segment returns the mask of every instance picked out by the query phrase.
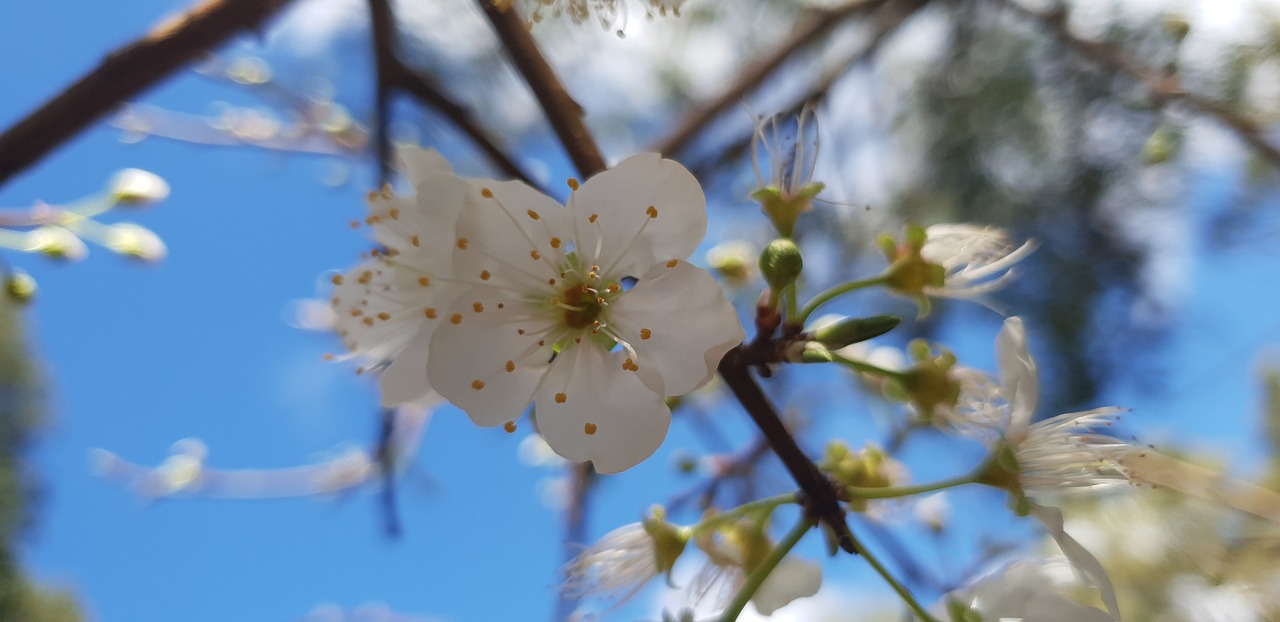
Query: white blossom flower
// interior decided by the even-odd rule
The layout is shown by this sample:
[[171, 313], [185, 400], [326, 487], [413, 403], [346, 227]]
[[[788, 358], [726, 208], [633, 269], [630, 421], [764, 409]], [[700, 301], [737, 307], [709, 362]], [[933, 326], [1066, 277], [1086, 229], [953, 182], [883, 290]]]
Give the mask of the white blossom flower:
[[812, 209], [812, 199], [825, 188], [824, 184], [812, 180], [819, 151], [818, 123], [812, 107], [806, 105], [793, 120], [777, 116], [757, 120], [751, 147], [752, 163], [758, 186], [751, 196], [761, 203], [763, 210], [779, 233], [785, 237], [791, 236], [799, 215]]
[[[718, 538], [713, 534], [697, 537], [697, 545], [707, 556], [708, 562], [698, 574], [690, 588], [695, 601], [701, 601], [714, 592], [715, 608], [721, 609], [733, 595], [740, 591], [747, 579], [748, 574], [746, 546], [772, 547], [766, 538], [756, 542], [739, 537]], [[767, 616], [796, 600], [813, 596], [820, 590], [822, 581], [822, 566], [809, 560], [789, 555], [781, 560], [756, 590], [750, 601], [758, 613]]]
[[1012, 450], [1019, 470], [1017, 475], [1020, 486], [1026, 493], [1073, 488], [1092, 488], [1132, 482], [1133, 474], [1125, 465], [1125, 460], [1142, 449], [1094, 431], [1094, 427], [1109, 427], [1122, 408], [1109, 407], [1059, 415], [1034, 423], [1030, 422], [1038, 401], [1038, 376], [1034, 360], [1027, 349], [1024, 327], [1021, 318], [1013, 317], [1006, 320], [996, 341], [996, 354], [1000, 383], [1000, 394], [1007, 404], [1007, 423], [1003, 438]]
[[[656, 154], [640, 154], [576, 186], [565, 208], [523, 183], [474, 180], [457, 224], [453, 264], [455, 278], [475, 284], [439, 315], [426, 370], [432, 386], [482, 426], [506, 425], [510, 431], [526, 406], [533, 401], [537, 428], [552, 449], [571, 461], [593, 461], [598, 471], [611, 474], [632, 467], [653, 453], [664, 439], [671, 417], [663, 397], [686, 394], [710, 381], [720, 357], [746, 337], [735, 312], [711, 274], [684, 261], [704, 236], [706, 225], [705, 199], [698, 183], [685, 168]], [[399, 383], [421, 380], [386, 375], [383, 392], [406, 393]]]
[[170, 194], [170, 189], [166, 181], [154, 173], [134, 168], [128, 168], [120, 171], [113, 176], [108, 185], [108, 193], [117, 204], [132, 206], [143, 206], [164, 200]]
[[972, 584], [949, 593], [944, 599], [981, 615], [983, 620], [1017, 622], [1112, 622], [1119, 619], [1106, 612], [1080, 603], [1062, 594], [1072, 583], [1069, 566], [1062, 559], [1030, 559], [1012, 562]]
[[1015, 247], [1006, 231], [1000, 228], [962, 224], [939, 224], [926, 228], [926, 242], [919, 253], [925, 260], [943, 267], [945, 271], [942, 287], [926, 287], [924, 292], [931, 296], [974, 299], [1004, 287], [1014, 276], [1013, 266], [1035, 250], [1036, 242], [1029, 240]]
[[417, 195], [396, 196], [388, 189], [368, 195], [369, 215], [365, 222], [372, 228], [374, 239], [382, 247], [371, 252], [367, 260], [345, 274], [333, 277], [335, 288], [331, 302], [336, 315], [336, 328], [351, 354], [374, 365], [387, 365], [382, 375], [382, 403], [387, 406], [421, 402], [430, 392], [426, 372], [430, 339], [454, 296], [464, 288], [452, 280], [453, 225], [463, 205], [467, 185], [437, 152], [405, 147], [398, 153]]
[[660, 575], [670, 573], [675, 563], [682, 554], [691, 535], [689, 528], [671, 524], [665, 521], [665, 509], [655, 506], [642, 522], [629, 524], [610, 532], [579, 554], [565, 566], [566, 581], [561, 587], [562, 592], [576, 597], [601, 596], [619, 603], [632, 597], [651, 580]]

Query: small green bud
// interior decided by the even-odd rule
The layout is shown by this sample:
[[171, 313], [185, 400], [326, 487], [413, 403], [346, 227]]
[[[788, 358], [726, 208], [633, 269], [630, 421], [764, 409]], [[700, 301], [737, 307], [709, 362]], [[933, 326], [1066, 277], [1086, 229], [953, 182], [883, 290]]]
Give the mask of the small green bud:
[[710, 268], [728, 284], [738, 286], [745, 285], [752, 276], [754, 271], [751, 260], [756, 253], [753, 245], [747, 242], [738, 240], [721, 243], [710, 249], [707, 253], [707, 261]]
[[813, 331], [812, 336], [814, 340], [820, 342], [828, 348], [837, 349], [882, 335], [892, 330], [900, 323], [900, 319], [889, 315], [879, 315], [866, 318], [848, 318], [823, 327]]
[[760, 255], [759, 266], [771, 290], [778, 293], [796, 281], [803, 269], [803, 260], [800, 250], [793, 241], [783, 238], [779, 238], [770, 243]]
[[1144, 161], [1148, 164], [1160, 164], [1168, 161], [1177, 155], [1181, 144], [1182, 136], [1178, 130], [1167, 124], [1162, 124], [1149, 137], [1143, 148]]
[[34, 278], [24, 271], [16, 269], [5, 278], [5, 287], [10, 299], [18, 303], [23, 304], [30, 302], [36, 293], [38, 288], [37, 283]]
[[829, 349], [821, 343], [816, 341], [792, 341], [787, 347], [784, 357], [787, 361], [795, 363], [829, 363], [835, 360]]

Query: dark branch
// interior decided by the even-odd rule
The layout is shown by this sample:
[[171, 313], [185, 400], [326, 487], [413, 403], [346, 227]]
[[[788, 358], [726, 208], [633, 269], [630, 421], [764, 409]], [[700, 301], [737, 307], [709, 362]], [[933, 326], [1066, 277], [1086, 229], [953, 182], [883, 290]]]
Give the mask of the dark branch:
[[701, 132], [703, 128], [731, 106], [737, 103], [771, 76], [789, 58], [799, 51], [824, 41], [826, 36], [847, 18], [883, 4], [888, 0], [851, 0], [841, 7], [815, 12], [793, 31], [792, 35], [769, 55], [746, 68], [732, 85], [711, 101], [693, 110], [668, 136], [654, 144], [650, 150], [669, 156], [676, 156]]
[[288, 3], [288, 0], [207, 0], [184, 14], [159, 25], [141, 39], [110, 54], [94, 69], [20, 121], [0, 136], [0, 184], [34, 164], [94, 122], [220, 44], [239, 31], [256, 27]]
[[387, 183], [390, 178], [392, 153], [388, 128], [390, 120], [389, 101], [393, 86], [392, 77], [392, 66], [396, 64], [395, 40], [396, 34], [393, 15], [387, 0], [368, 0], [371, 23], [371, 32], [375, 63], [373, 136], [379, 174], [379, 185]]
[[528, 83], [550, 123], [580, 173], [585, 179], [607, 168], [598, 146], [583, 121], [584, 110], [569, 94], [539, 50], [525, 23], [514, 10], [502, 10], [494, 6], [492, 0], [477, 0], [507, 51], [510, 60]]
[[[570, 496], [565, 517], [565, 540], [563, 544], [563, 557], [567, 564], [583, 550], [585, 544], [587, 529], [587, 510], [589, 506], [589, 496], [597, 477], [591, 463], [581, 463], [568, 466], [570, 478]], [[558, 596], [553, 618], [553, 622], [569, 620], [578, 603], [569, 595], [561, 591]]]
[[719, 364], [718, 371], [734, 395], [746, 410], [805, 495], [806, 507], [815, 517], [829, 527], [841, 549], [856, 554], [857, 550], [854, 538], [849, 529], [834, 486], [800, 448], [781, 420], [776, 409], [750, 373], [750, 367], [759, 363], [759, 358], [752, 349], [741, 345], [726, 354]]

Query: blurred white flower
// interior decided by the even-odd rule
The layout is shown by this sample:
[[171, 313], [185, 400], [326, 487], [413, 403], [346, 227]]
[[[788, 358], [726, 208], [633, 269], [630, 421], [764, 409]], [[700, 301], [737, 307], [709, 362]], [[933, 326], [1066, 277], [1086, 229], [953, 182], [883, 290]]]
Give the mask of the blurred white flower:
[[800, 214], [812, 210], [812, 199], [824, 189], [824, 184], [812, 180], [819, 151], [819, 138], [817, 118], [812, 107], [807, 105], [793, 119], [777, 116], [757, 119], [751, 147], [752, 162], [758, 188], [750, 195], [758, 201], [780, 235], [790, 238]]
[[428, 344], [436, 327], [442, 323], [448, 306], [463, 287], [455, 282], [452, 267], [455, 222], [463, 204], [467, 183], [454, 174], [448, 162], [436, 152], [408, 146], [398, 153], [417, 195], [395, 196], [388, 189], [368, 195], [369, 216], [365, 219], [381, 249], [375, 249], [367, 260], [345, 274], [332, 277], [336, 286], [331, 299], [337, 330], [351, 354], [373, 365], [388, 364], [382, 375], [382, 404], [390, 406], [421, 401], [431, 392], [427, 377]]
[[149, 229], [133, 223], [121, 222], [107, 227], [102, 242], [104, 246], [116, 253], [143, 261], [159, 261], [167, 256], [167, 247], [159, 236]]
[[[751, 526], [738, 524], [722, 534], [709, 533], [696, 537], [697, 546], [707, 557], [707, 563], [695, 577], [690, 589], [693, 600], [697, 603], [711, 596], [715, 609], [722, 609], [745, 584], [748, 574], [754, 570], [750, 565], [758, 562], [774, 545], [765, 535]], [[753, 595], [750, 602], [761, 615], [769, 616], [779, 609], [796, 600], [816, 595], [822, 584], [822, 570], [820, 564], [788, 554], [781, 560]]]
[[[514, 421], [532, 400], [538, 431], [552, 449], [571, 461], [592, 461], [600, 472], [613, 473], [632, 467], [653, 453], [665, 437], [671, 416], [663, 397], [687, 394], [709, 381], [721, 356], [746, 337], [735, 312], [711, 274], [684, 261], [702, 240], [706, 227], [705, 198], [697, 181], [683, 166], [654, 154], [639, 154], [573, 188], [567, 207], [517, 181], [473, 180], [456, 228], [453, 259], [454, 280], [471, 284], [442, 315], [431, 341], [427, 369], [433, 388], [468, 413], [477, 426], [499, 426]], [[383, 393], [408, 394], [398, 384], [406, 378], [386, 376]], [[639, 278], [633, 287], [623, 287], [628, 278]]]
[[665, 522], [665, 511], [655, 506], [642, 522], [629, 524], [610, 532], [579, 554], [564, 567], [566, 579], [561, 588], [564, 593], [577, 597], [598, 596], [619, 603], [631, 598], [651, 580], [660, 575], [670, 573], [675, 563], [682, 554], [690, 537], [690, 529]]
[[1014, 275], [1013, 266], [1027, 257], [1036, 247], [1036, 242], [1029, 240], [1015, 247], [1007, 231], [998, 228], [965, 224], [939, 224], [926, 228], [926, 242], [919, 253], [925, 260], [943, 267], [945, 271], [943, 285], [939, 287], [926, 287], [926, 293], [933, 296], [957, 298], [978, 298], [1007, 285]]
[[164, 200], [170, 194], [170, 189], [166, 181], [154, 173], [134, 168], [129, 168], [118, 172], [111, 179], [108, 186], [108, 192], [116, 204], [131, 206], [143, 206]]
[[1063, 559], [1031, 559], [1012, 562], [973, 584], [946, 594], [944, 601], [956, 603], [967, 609], [978, 613], [986, 621], [1064, 622], [1112, 622], [1120, 618], [1104, 611], [1087, 606], [1063, 595], [1072, 582], [1070, 569]]

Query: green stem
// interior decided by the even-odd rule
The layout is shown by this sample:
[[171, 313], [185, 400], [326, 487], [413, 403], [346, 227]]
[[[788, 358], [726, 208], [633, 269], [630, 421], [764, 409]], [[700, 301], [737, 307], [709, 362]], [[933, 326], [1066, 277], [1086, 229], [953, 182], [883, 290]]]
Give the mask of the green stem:
[[745, 583], [722, 614], [721, 622], [734, 622], [762, 584], [781, 561], [800, 540], [814, 525], [808, 518], [802, 517], [797, 523], [787, 534], [770, 552], [761, 563], [747, 578]]
[[904, 380], [909, 376], [909, 372], [890, 370], [862, 361], [846, 358], [834, 352], [830, 352], [832, 360], [858, 371], [882, 377], [891, 377]]
[[959, 476], [934, 482], [909, 486], [880, 488], [847, 486], [843, 488], [852, 497], [858, 499], [872, 499], [897, 498], [935, 491], [969, 484], [977, 483], [977, 474], [972, 473], [967, 475]]
[[771, 511], [782, 505], [799, 503], [798, 493], [793, 492], [765, 498], [747, 503], [727, 511], [707, 518], [692, 527], [692, 532], [696, 535], [711, 529], [733, 521], [745, 515], [757, 512]]
[[791, 318], [795, 318], [797, 315], [798, 298], [797, 287], [794, 281], [786, 289], [787, 305], [786, 316], [788, 324], [792, 324], [794, 323]]
[[860, 289], [885, 284], [890, 276], [886, 273], [875, 277], [845, 283], [831, 288], [820, 293], [810, 300], [791, 322], [802, 325], [818, 307], [841, 295]]
[[892, 589], [898, 594], [912, 611], [924, 622], [940, 622], [930, 615], [909, 590], [894, 578], [872, 553], [859, 542], [858, 547], [863, 557]]

